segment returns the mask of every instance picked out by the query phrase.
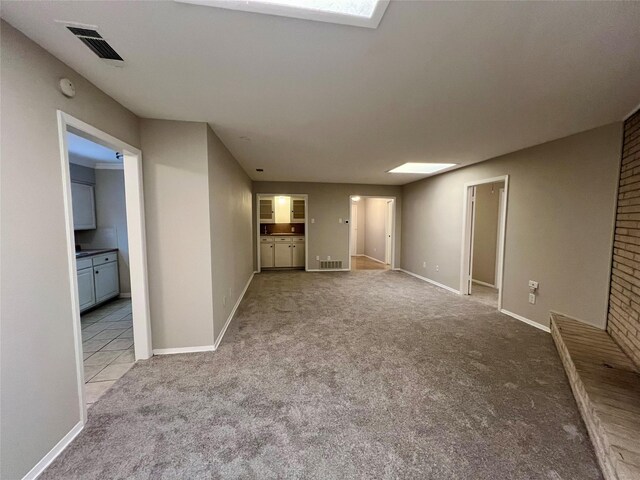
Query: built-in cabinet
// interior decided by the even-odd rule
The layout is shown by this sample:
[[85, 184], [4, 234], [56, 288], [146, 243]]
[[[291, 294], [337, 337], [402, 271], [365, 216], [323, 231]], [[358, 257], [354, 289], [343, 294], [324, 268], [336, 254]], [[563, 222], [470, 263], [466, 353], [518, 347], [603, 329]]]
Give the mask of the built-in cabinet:
[[71, 182], [72, 204], [73, 214], [74, 230], [90, 230], [96, 228], [96, 218], [95, 201], [94, 186], [76, 182]]
[[77, 273], [79, 300], [81, 312], [96, 305], [119, 295], [119, 283], [117, 257], [117, 252], [109, 252], [81, 258], [77, 260]]
[[260, 260], [261, 268], [286, 268], [297, 267], [295, 268], [305, 267], [305, 237], [301, 236], [260, 236]]
[[274, 196], [265, 197], [261, 196], [258, 201], [259, 217], [260, 223], [305, 223], [305, 199], [297, 197], [285, 196]]

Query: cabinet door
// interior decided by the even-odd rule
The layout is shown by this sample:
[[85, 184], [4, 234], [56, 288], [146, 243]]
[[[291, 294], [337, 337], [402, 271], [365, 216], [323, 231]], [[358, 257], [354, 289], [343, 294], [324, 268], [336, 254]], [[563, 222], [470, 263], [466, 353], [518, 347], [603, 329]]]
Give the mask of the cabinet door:
[[275, 243], [274, 246], [275, 251], [274, 260], [275, 258], [274, 267], [292, 267], [292, 243]]
[[292, 267], [305, 267], [305, 242], [295, 242], [292, 246]]
[[77, 276], [80, 310], [82, 311], [92, 306], [96, 303], [93, 268], [88, 268], [77, 271]]
[[267, 198], [259, 198], [259, 215], [260, 223], [274, 223], [275, 216], [274, 205], [274, 200], [272, 196]]
[[273, 242], [269, 243], [260, 243], [260, 260], [261, 268], [269, 268], [274, 266], [274, 243]]
[[94, 274], [95, 287], [96, 303], [117, 295], [119, 294], [119, 286], [117, 262], [113, 262], [105, 264], [93, 268]]
[[71, 184], [73, 217], [74, 225], [74, 230], [81, 230], [96, 229], [96, 224], [94, 190], [94, 186], [73, 182]]
[[290, 223], [304, 223], [305, 219], [305, 199], [292, 199], [291, 204], [291, 219]]

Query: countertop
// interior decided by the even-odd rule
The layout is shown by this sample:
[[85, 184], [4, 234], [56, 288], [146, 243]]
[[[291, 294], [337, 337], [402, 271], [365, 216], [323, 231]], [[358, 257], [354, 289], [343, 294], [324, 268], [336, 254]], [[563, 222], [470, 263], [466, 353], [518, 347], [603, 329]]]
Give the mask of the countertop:
[[275, 233], [271, 234], [261, 234], [260, 236], [272, 237], [279, 236], [289, 236], [302, 237], [306, 236], [304, 234], [294, 233]]
[[76, 259], [105, 253], [112, 252], [116, 252], [119, 250], [116, 248], [108, 248], [106, 249], [82, 250], [76, 252]]

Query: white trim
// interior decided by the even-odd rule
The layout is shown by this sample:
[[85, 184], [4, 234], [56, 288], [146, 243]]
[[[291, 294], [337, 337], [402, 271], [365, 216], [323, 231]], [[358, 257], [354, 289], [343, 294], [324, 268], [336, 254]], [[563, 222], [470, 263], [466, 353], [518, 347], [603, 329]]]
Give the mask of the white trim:
[[409, 275], [439, 287], [451, 292], [459, 295], [460, 291], [456, 290], [453, 288], [430, 279], [422, 276], [401, 268], [393, 270], [398, 270]]
[[350, 271], [350, 269], [346, 269], [344, 268], [342, 269], [308, 269], [307, 272], [346, 272]]
[[474, 283], [492, 288], [498, 288], [493, 284], [492, 284], [474, 279], [472, 279], [472, 283]]
[[550, 333], [550, 328], [539, 323], [522, 316], [506, 310], [501, 308], [499, 311], [504, 314], [509, 316], [515, 319], [530, 325], [543, 331]]
[[174, 0], [175, 2], [247, 12], [292, 18], [369, 28], [377, 28], [386, 9], [390, 0], [379, 0], [376, 5], [371, 17], [368, 17], [296, 7], [287, 5], [282, 5], [275, 3], [266, 3], [250, 1], [208, 0]]
[[31, 469], [23, 478], [22, 480], [34, 480], [54, 461], [75, 438], [80, 433], [84, 427], [84, 424], [81, 420]]
[[124, 170], [124, 164], [122, 163], [99, 162], [98, 162], [96, 163], [95, 164], [94, 169], [99, 170]]
[[187, 353], [206, 352], [215, 350], [215, 345], [203, 345], [205, 346], [186, 347], [172, 348], [154, 349], [153, 352], [154, 355], [159, 355], [178, 354]]
[[217, 338], [214, 343], [214, 350], [218, 348], [220, 343], [222, 340], [224, 335], [236, 312], [236, 311], [240, 304], [253, 279], [256, 272], [252, 272], [243, 290], [228, 317], [225, 324]]
[[76, 259], [69, 161], [67, 138], [67, 131], [79, 134], [101, 144], [123, 153], [125, 174], [125, 189], [131, 284], [133, 294], [132, 303], [135, 360], [148, 358], [152, 355], [149, 298], [148, 289], [143, 186], [142, 177], [142, 154], [140, 150], [60, 110], [57, 110], [58, 135], [60, 154], [67, 243], [67, 254], [68, 274], [70, 282], [70, 298], [72, 306], [72, 317], [75, 352], [77, 385], [81, 423], [85, 424], [87, 420], [87, 408], [85, 400], [84, 370], [80, 314], [77, 282]]
[[365, 254], [359, 255], [364, 257], [369, 258], [369, 259], [382, 264], [387, 265], [385, 262], [370, 256]]

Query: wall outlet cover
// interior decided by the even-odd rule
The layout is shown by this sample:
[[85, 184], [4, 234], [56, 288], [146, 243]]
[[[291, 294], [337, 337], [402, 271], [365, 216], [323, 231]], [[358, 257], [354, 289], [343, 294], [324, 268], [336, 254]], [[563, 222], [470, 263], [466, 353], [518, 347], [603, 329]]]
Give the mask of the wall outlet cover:
[[529, 296], [529, 303], [531, 304], [535, 304], [536, 302], [536, 295], [532, 293], [530, 293]]

